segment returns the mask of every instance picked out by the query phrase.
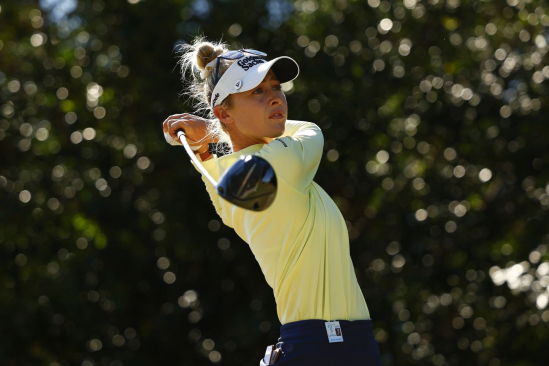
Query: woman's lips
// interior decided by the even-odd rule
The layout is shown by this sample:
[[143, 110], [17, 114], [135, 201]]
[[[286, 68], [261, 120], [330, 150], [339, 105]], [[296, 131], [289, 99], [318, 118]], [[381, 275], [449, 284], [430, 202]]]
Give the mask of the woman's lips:
[[284, 117], [284, 112], [282, 111], [273, 111], [269, 116], [270, 119], [283, 119]]

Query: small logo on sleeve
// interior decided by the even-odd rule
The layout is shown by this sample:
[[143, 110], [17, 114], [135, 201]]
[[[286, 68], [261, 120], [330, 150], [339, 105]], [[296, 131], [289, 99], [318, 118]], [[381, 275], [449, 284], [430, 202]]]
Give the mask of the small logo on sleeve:
[[288, 147], [286, 143], [282, 140], [278, 138], [276, 138], [274, 139], [280, 142], [285, 146], [283, 147]]

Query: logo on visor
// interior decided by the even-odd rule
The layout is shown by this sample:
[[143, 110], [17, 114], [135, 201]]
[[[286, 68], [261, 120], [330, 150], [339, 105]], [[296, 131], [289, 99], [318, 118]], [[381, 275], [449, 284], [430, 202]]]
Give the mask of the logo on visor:
[[234, 87], [235, 90], [240, 90], [242, 86], [243, 83], [242, 80], [239, 80], [235, 82]]
[[237, 64], [246, 71], [247, 71], [252, 67], [259, 64], [267, 62], [264, 59], [258, 56], [249, 56], [245, 58], [238, 61]]
[[220, 95], [219, 93], [216, 93], [213, 100], [212, 105], [212, 107], [215, 107], [216, 105], [216, 103]]

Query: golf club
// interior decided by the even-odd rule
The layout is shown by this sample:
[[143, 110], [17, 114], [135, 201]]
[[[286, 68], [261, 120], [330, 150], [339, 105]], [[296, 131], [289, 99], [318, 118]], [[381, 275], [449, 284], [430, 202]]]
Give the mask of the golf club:
[[214, 186], [220, 197], [233, 204], [242, 208], [254, 211], [262, 211], [267, 209], [273, 202], [275, 198], [277, 189], [277, 181], [275, 172], [271, 165], [264, 159], [258, 156], [252, 155], [241, 156], [220, 178], [219, 182], [216, 182], [202, 165], [188, 144], [184, 130], [178, 130], [177, 135], [191, 159], [200, 171]]

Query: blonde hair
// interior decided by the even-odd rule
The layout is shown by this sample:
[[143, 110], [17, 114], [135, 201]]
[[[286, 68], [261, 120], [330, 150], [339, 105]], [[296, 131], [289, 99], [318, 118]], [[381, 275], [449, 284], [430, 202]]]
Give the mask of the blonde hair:
[[[190, 100], [194, 108], [196, 113], [201, 114], [212, 122], [208, 124], [208, 134], [213, 137], [219, 139], [218, 149], [218, 153], [227, 153], [232, 152], [232, 145], [224, 124], [216, 118], [210, 106], [210, 101], [215, 85], [214, 86], [215, 69], [207, 75], [203, 80], [201, 76], [201, 71], [205, 70], [207, 64], [213, 61], [220, 55], [228, 51], [227, 44], [222, 42], [208, 42], [204, 36], [197, 36], [191, 44], [186, 44], [180, 45], [178, 51], [182, 53], [178, 62], [181, 69], [181, 78], [184, 86], [184, 90], [181, 94]], [[234, 61], [221, 59], [219, 63], [218, 78], [220, 78], [223, 74]], [[222, 105], [230, 107], [230, 96], [223, 101]], [[222, 146], [225, 146], [224, 151]]]

